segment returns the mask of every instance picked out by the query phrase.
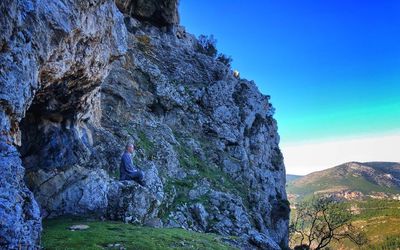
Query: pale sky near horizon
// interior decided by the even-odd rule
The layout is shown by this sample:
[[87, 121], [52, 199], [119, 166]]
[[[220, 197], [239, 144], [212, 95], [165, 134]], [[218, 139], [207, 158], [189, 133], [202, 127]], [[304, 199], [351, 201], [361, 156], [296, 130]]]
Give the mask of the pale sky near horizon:
[[303, 174], [327, 168], [350, 161], [400, 161], [400, 1], [396, 0], [377, 1], [373, 0], [337, 0], [333, 1], [321, 0], [253, 0], [249, 1], [237, 0], [200, 1], [180, 0], [181, 23], [187, 31], [196, 35], [212, 33], [217, 40], [217, 47], [220, 52], [232, 56], [234, 69], [238, 69], [242, 77], [255, 81], [261, 92], [271, 96], [272, 103], [276, 109], [275, 117], [278, 122], [278, 130], [281, 140], [280, 146], [283, 152], [287, 173], [292, 174]]
[[288, 174], [304, 175], [316, 171], [336, 166], [351, 161], [363, 162], [380, 161], [399, 162], [400, 144], [400, 130], [387, 134], [381, 134], [350, 138], [343, 138], [333, 139], [304, 143], [281, 144], [281, 149], [285, 158], [286, 170]]

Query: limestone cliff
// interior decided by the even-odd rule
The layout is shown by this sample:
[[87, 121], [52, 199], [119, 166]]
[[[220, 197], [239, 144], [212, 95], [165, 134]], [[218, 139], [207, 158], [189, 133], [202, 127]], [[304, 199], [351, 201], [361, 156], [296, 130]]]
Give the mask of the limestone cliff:
[[[2, 12], [0, 42], [0, 79], [1, 157], [0, 216], [0, 246], [38, 245], [40, 234], [40, 217], [52, 217], [67, 214], [91, 216], [164, 227], [182, 227], [197, 231], [239, 236], [232, 244], [245, 248], [279, 249], [287, 246], [289, 211], [285, 188], [285, 172], [273, 110], [268, 98], [259, 92], [254, 82], [234, 77], [229, 67], [205, 53], [197, 39], [180, 26], [176, 1], [121, 1], [94, 0], [90, 1], [61, 0], [51, 2], [21, 0], [17, 1], [3, 1], [0, 6]], [[145, 172], [147, 185], [146, 189], [131, 181], [117, 181], [119, 161], [124, 145], [129, 141], [134, 141], [137, 148], [134, 160]]]
[[[81, 116], [88, 108], [90, 97], [108, 71], [109, 62], [126, 52], [126, 32], [122, 15], [111, 0], [73, 1], [57, 1], [21, 0], [15, 1], [5, 0], [0, 3], [1, 14], [0, 19], [0, 148], [0, 246], [4, 248], [31, 247], [37, 246], [41, 228], [39, 208], [32, 194], [23, 183], [24, 167], [21, 163], [21, 158], [16, 146], [20, 144], [21, 137], [19, 125], [30, 106], [33, 116], [40, 114], [37, 118], [48, 124], [73, 126], [81, 121]], [[46, 138], [38, 136], [39, 140], [46, 140]]]

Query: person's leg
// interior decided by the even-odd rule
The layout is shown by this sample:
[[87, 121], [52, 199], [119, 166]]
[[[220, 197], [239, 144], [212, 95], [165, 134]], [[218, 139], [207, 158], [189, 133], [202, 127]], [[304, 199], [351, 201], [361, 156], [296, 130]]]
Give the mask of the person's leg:
[[144, 175], [142, 171], [138, 170], [139, 171], [135, 171], [133, 176], [134, 180], [140, 184], [140, 185], [145, 186], [144, 177]]
[[138, 182], [143, 186], [146, 186], [144, 178], [144, 174], [143, 171], [139, 170], [138, 173], [139, 171], [139, 178]]

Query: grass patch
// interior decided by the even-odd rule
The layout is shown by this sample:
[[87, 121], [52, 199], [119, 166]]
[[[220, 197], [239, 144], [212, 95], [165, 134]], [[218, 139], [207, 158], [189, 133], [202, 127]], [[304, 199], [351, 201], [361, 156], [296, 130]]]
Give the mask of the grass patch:
[[[96, 249], [102, 249], [106, 248], [108, 244], [120, 244], [127, 249], [147, 250], [182, 249], [213, 249], [218, 250], [235, 249], [222, 241], [222, 237], [214, 234], [197, 233], [188, 231], [181, 229], [160, 229], [144, 227], [140, 227], [120, 222], [108, 221], [94, 221], [76, 218], [58, 218], [56, 219], [44, 220], [44, 227], [42, 241], [44, 249], [83, 249], [87, 250]], [[71, 231], [66, 228], [75, 224], [85, 224], [91, 227], [83, 231]]]
[[153, 142], [148, 139], [144, 131], [138, 131], [138, 133], [137, 133], [139, 140], [134, 144], [139, 148], [144, 150], [145, 154], [151, 158], [153, 155], [155, 146]]
[[355, 221], [356, 220], [362, 220], [369, 219], [374, 217], [387, 216], [400, 218], [400, 201], [394, 200], [386, 200], [384, 199], [382, 200], [369, 199], [364, 201], [359, 201], [349, 202], [349, 204], [352, 204], [359, 208], [360, 213], [354, 216]]
[[110, 171], [109, 173], [110, 177], [114, 178], [118, 180], [119, 180], [120, 176], [120, 172], [119, 165], [114, 171]]
[[189, 177], [185, 178], [184, 182], [189, 182], [188, 186], [193, 184], [196, 180], [204, 178], [208, 180], [212, 187], [218, 190], [225, 192], [229, 192], [238, 195], [242, 197], [244, 202], [247, 200], [247, 196], [244, 194], [247, 194], [245, 187], [240, 183], [235, 181], [216, 165], [213, 163], [201, 160], [196, 154], [186, 147], [180, 145], [175, 148], [178, 153], [179, 161], [181, 167], [190, 170], [194, 170], [198, 171], [199, 176]]
[[189, 191], [192, 189], [197, 178], [192, 176], [186, 178], [183, 180], [169, 180], [164, 187], [164, 190], [167, 195], [172, 195], [174, 187], [175, 189], [176, 195], [172, 202], [173, 203], [168, 204], [165, 202], [161, 205], [158, 216], [165, 221], [167, 220], [168, 216], [171, 211], [175, 211], [178, 207], [184, 204], [193, 204], [199, 202], [206, 206], [209, 204], [209, 199], [207, 198], [207, 194], [203, 195], [196, 199], [190, 200], [188, 196]]
[[[175, 210], [179, 206], [185, 204], [193, 204], [198, 202], [201, 203], [206, 207], [210, 206], [208, 194], [205, 194], [194, 200], [190, 200], [188, 196], [189, 191], [194, 188], [195, 183], [202, 179], [206, 179], [211, 184], [211, 188], [220, 191], [232, 193], [242, 197], [245, 206], [248, 206], [247, 192], [243, 184], [234, 181], [215, 164], [204, 161], [188, 148], [181, 145], [178, 145], [174, 148], [178, 155], [178, 159], [181, 167], [187, 170], [196, 170], [198, 174], [196, 175], [189, 175], [180, 180], [174, 179], [168, 179], [164, 187], [164, 190], [167, 195], [172, 195], [175, 189], [176, 195], [172, 203], [173, 204], [163, 204], [160, 210], [159, 216], [165, 220], [170, 212]], [[176, 138], [180, 138], [177, 135]]]
[[365, 220], [357, 220], [353, 222], [353, 224], [362, 227], [367, 236], [368, 240], [368, 244], [361, 247], [357, 246], [348, 240], [343, 240], [345, 241], [339, 243], [335, 242], [331, 245], [332, 249], [344, 249], [348, 250], [357, 249], [368, 250], [373, 249], [386, 250], [396, 249], [400, 248], [400, 227], [398, 226], [400, 223], [400, 218], [396, 217], [386, 216], [381, 216], [379, 217], [375, 217]]
[[388, 236], [390, 237], [386, 237], [384, 241], [381, 243], [376, 244], [374, 245], [370, 245], [369, 248], [371, 250], [384, 250], [399, 249], [400, 245], [400, 236]]

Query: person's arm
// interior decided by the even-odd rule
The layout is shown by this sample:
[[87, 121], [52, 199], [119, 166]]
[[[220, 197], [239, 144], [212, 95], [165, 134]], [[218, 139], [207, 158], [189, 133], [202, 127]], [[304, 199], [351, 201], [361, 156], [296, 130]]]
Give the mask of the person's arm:
[[131, 158], [130, 159], [129, 155], [125, 154], [123, 157], [123, 159], [125, 170], [128, 174], [133, 174], [135, 171]]

